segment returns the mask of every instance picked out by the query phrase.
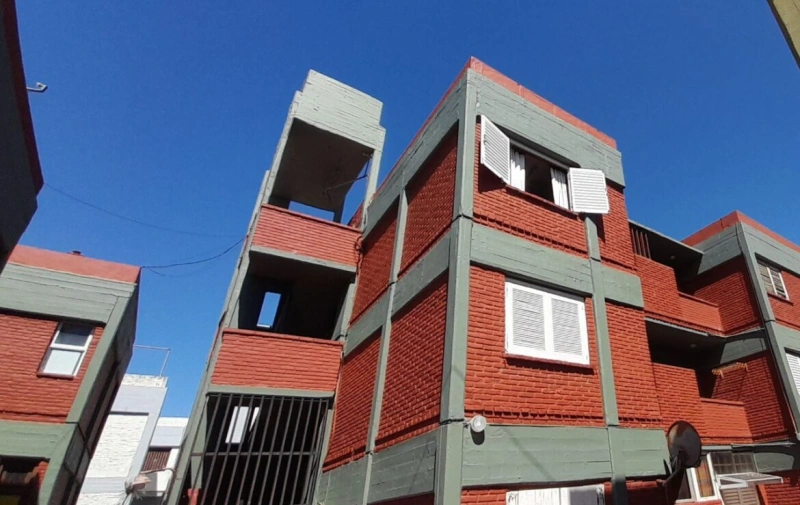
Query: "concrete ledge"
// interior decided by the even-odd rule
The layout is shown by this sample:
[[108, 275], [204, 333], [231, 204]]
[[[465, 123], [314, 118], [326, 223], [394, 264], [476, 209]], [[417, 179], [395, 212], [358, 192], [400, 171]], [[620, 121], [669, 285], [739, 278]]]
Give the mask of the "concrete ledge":
[[581, 294], [591, 296], [593, 292], [593, 288], [589, 260], [585, 259], [544, 246], [483, 225], [473, 224], [472, 231], [471, 260], [476, 263], [505, 272], [520, 279], [543, 284]]
[[2, 420], [0, 424], [0, 454], [8, 456], [38, 458], [49, 459], [58, 445], [62, 443], [67, 443], [72, 437], [75, 426], [64, 424], [12, 421]]
[[474, 71], [468, 71], [468, 79], [476, 86], [479, 105], [478, 111], [502, 127], [559, 157], [569, 160], [584, 168], [602, 169], [608, 179], [620, 185], [625, 185], [620, 152], [585, 132], [541, 109], [529, 101]]
[[703, 251], [698, 273], [702, 273], [730, 260], [742, 254], [742, 250], [738, 239], [737, 232], [738, 225], [727, 228], [718, 234], [695, 245], [695, 248]]
[[800, 448], [796, 442], [787, 442], [784, 446], [763, 444], [751, 446], [755, 456], [757, 469], [759, 472], [766, 473], [795, 470], [800, 469]]
[[[766, 338], [766, 331], [762, 328], [726, 338], [722, 352], [717, 364], [723, 364], [739, 360], [748, 356], [767, 350]], [[800, 331], [798, 333], [798, 350], [800, 350]]]
[[236, 386], [215, 384], [211, 384], [208, 389], [208, 393], [221, 393], [251, 395], [292, 397], [317, 398], [323, 398], [335, 396], [333, 391], [320, 391], [310, 390], [290, 389], [272, 388], [256, 387]]
[[344, 346], [344, 356], [346, 356], [377, 331], [381, 329], [384, 323], [388, 309], [389, 299], [389, 291], [388, 288], [378, 301], [374, 303], [372, 307], [359, 317], [359, 319], [350, 328], [347, 333]]
[[397, 282], [392, 308], [392, 316], [400, 310], [442, 274], [447, 270], [449, 262], [449, 251], [452, 232], [448, 232], [411, 268], [400, 278]]
[[349, 505], [362, 504], [365, 488], [368, 458], [364, 457], [358, 460], [336, 468], [322, 474], [318, 486], [317, 497], [319, 502], [325, 505]]
[[356, 267], [349, 265], [303, 255], [260, 246], [253, 246], [250, 250], [251, 252], [267, 256], [272, 256], [289, 260], [308, 263], [314, 265], [339, 271], [351, 274], [356, 274]]
[[431, 492], [434, 486], [434, 476], [437, 446], [437, 431], [434, 430], [383, 450], [374, 454], [372, 471], [368, 493], [368, 503], [376, 502], [408, 496]]
[[463, 486], [512, 486], [532, 484], [555, 484], [567, 482], [610, 480], [612, 476], [610, 441], [621, 449], [623, 458], [621, 471], [631, 477], [652, 477], [666, 475], [663, 463], [668, 457], [664, 432], [660, 430], [649, 430], [610, 428], [525, 426], [521, 425], [489, 425], [481, 438], [465, 430], [464, 449]]
[[751, 248], [752, 252], [770, 262], [774, 263], [783, 269], [791, 271], [796, 275], [800, 275], [800, 252], [797, 251], [781, 243], [759, 230], [745, 223], [741, 223], [736, 226], [740, 226], [747, 237], [748, 244]]
[[631, 273], [624, 272], [620, 270], [603, 265], [602, 269], [603, 289], [605, 298], [619, 303], [625, 305], [637, 308], [644, 308], [644, 303], [641, 282], [639, 277]]

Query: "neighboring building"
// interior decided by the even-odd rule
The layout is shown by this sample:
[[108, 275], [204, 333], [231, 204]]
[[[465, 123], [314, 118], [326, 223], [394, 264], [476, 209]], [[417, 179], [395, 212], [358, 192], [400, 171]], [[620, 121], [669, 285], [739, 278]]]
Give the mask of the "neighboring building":
[[140, 268], [76, 255], [59, 253], [20, 245], [16, 247], [0, 277], [0, 387], [3, 391], [0, 412], [0, 504], [74, 505], [105, 421], [131, 355], [136, 327]]
[[2, 121], [0, 125], [0, 271], [28, 225], [37, 207], [37, 196], [43, 185], [43, 180], [34, 131], [29, 105], [18, 32], [14, 0], [0, 0], [0, 117]]
[[800, 66], [800, 0], [768, 0], [774, 15], [799, 66]]
[[[621, 155], [614, 140], [477, 60], [471, 58], [378, 190], [374, 190], [383, 138], [379, 101], [312, 71], [295, 97], [271, 168], [265, 178], [194, 407], [167, 505], [271, 504], [360, 505], [387, 502], [393, 504], [664, 504], [669, 463], [665, 430], [678, 420], [690, 421], [701, 433], [705, 457], [701, 467], [689, 470], [673, 492], [686, 502], [779, 505], [800, 504], [800, 313], [791, 300], [800, 296], [800, 248], [736, 211], [682, 242], [628, 220]], [[292, 201], [328, 210], [339, 220], [342, 199], [370, 156], [365, 204], [347, 226], [286, 209]], [[489, 422], [484, 432], [472, 431], [468, 422], [481, 416]]]
[[155, 432], [151, 440], [147, 455], [141, 470], [149, 477], [150, 481], [140, 493], [140, 497], [134, 502], [138, 505], [160, 505], [168, 489], [173, 477], [184, 432], [188, 422], [188, 418], [163, 417], [158, 420]]
[[126, 496], [125, 482], [133, 480], [142, 470], [149, 452], [150, 443], [155, 433], [167, 391], [167, 378], [160, 376], [126, 374], [116, 395], [85, 476], [78, 500], [78, 505], [119, 505]]

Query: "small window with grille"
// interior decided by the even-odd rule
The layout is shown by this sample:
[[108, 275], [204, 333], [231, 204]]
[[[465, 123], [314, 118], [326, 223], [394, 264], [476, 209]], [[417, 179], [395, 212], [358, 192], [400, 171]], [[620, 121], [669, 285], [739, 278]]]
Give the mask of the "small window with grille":
[[758, 263], [759, 273], [768, 293], [788, 300], [789, 298], [780, 269], [773, 265], [760, 261]]
[[151, 447], [146, 455], [142, 470], [143, 472], [161, 470], [167, 468], [170, 454], [172, 449], [170, 448], [165, 448]]

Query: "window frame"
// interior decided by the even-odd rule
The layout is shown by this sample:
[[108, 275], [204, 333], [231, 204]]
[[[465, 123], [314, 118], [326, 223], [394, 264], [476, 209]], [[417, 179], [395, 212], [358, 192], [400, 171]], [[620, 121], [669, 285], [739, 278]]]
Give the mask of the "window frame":
[[[541, 198], [563, 209], [573, 212], [570, 194], [569, 174], [570, 168], [567, 164], [561, 162], [523, 144], [509, 137], [509, 173], [511, 180], [509, 185], [527, 194]], [[552, 201], [528, 190], [528, 167], [527, 160], [523, 169], [525, 180], [523, 184], [524, 188], [519, 188], [513, 181], [514, 177], [511, 166], [512, 156], [515, 151], [525, 156], [537, 158], [545, 162], [550, 170], [550, 184], [553, 185], [552, 176], [553, 169], [563, 174], [565, 181], [567, 206], [557, 203], [554, 188]]]
[[[505, 352], [513, 355], [580, 365], [591, 365], [588, 337], [588, 325], [586, 311], [585, 298], [575, 295], [525, 283], [511, 278], [506, 278], [504, 293], [505, 315], [505, 340], [504, 344]], [[543, 319], [545, 348], [543, 351], [514, 345], [513, 325], [514, 319], [514, 313], [512, 289], [520, 289], [543, 297]], [[578, 319], [581, 343], [581, 356], [555, 351], [555, 342], [553, 326], [552, 299], [578, 304]]]
[[677, 500], [674, 503], [698, 503], [712, 501], [717, 501], [721, 500], [721, 493], [717, 481], [717, 476], [711, 460], [711, 452], [703, 456], [709, 471], [709, 476], [713, 488], [714, 494], [708, 497], [701, 497], [699, 482], [697, 474], [697, 468], [690, 468], [686, 470], [686, 476], [690, 493], [690, 498]]
[[[759, 270], [759, 276], [765, 284], [765, 288], [767, 293], [782, 299], [789, 301], [790, 299], [789, 294], [782, 276], [782, 270], [776, 265], [758, 258], [757, 263]], [[762, 266], [766, 268], [770, 282], [768, 285], [764, 277], [760, 270]], [[780, 282], [780, 285], [785, 296], [779, 293], [777, 287], [775, 280], [775, 275]]]
[[[77, 377], [93, 340], [96, 327], [90, 323], [75, 321], [61, 321], [58, 325], [53, 337], [41, 362], [39, 369], [39, 373], [44, 375], [58, 377]], [[51, 372], [45, 370], [53, 350], [58, 350], [75, 352], [80, 351], [81, 355], [76, 364], [71, 374]], [[64, 325], [69, 325], [84, 326], [90, 330], [87, 336], [85, 344], [82, 346], [58, 343], [57, 340], [61, 333]]]

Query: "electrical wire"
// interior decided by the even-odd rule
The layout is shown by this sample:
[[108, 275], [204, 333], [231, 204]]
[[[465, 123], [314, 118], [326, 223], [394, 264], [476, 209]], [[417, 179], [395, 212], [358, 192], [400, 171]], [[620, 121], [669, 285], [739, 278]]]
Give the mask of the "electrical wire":
[[62, 190], [46, 182], [45, 186], [49, 189], [58, 193], [70, 199], [95, 210], [129, 222], [167, 232], [201, 237], [226, 238], [233, 236], [229, 234], [227, 235], [206, 233], [189, 231], [171, 228], [143, 221], [120, 214], [101, 207], [81, 199]]
[[220, 253], [210, 257], [193, 261], [181, 262], [159, 265], [145, 265], [140, 268], [149, 270], [155, 273], [163, 275], [155, 270], [202, 264], [209, 262], [220, 258], [228, 253], [245, 240], [246, 236], [242, 237], [233, 244]]

